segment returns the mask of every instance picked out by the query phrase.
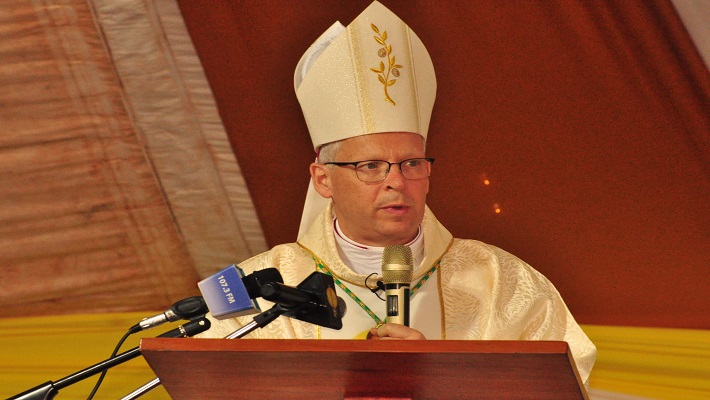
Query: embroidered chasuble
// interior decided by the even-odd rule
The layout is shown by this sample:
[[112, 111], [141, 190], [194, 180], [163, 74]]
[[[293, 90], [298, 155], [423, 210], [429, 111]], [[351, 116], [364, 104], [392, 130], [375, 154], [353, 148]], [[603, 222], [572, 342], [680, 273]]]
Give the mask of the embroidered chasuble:
[[[475, 240], [455, 239], [440, 223], [427, 207], [422, 223], [424, 254], [420, 264], [414, 266], [412, 289], [414, 293], [410, 300], [410, 326], [422, 332], [427, 339], [474, 340], [560, 340], [568, 342], [581, 377], [586, 385], [596, 356], [596, 348], [577, 324], [556, 289], [544, 276], [516, 257], [496, 247]], [[367, 331], [385, 318], [385, 303], [365, 286], [366, 275], [358, 274], [344, 264], [339, 254], [334, 233], [332, 211], [330, 205], [317, 218], [297, 243], [279, 245], [238, 265], [247, 273], [274, 266], [279, 269], [286, 285], [296, 286], [314, 271], [329, 273], [335, 278], [337, 295], [345, 300], [347, 307], [342, 330], [333, 330], [282, 316], [270, 324], [249, 334], [246, 338], [335, 339], [363, 339]], [[251, 316], [220, 321], [212, 320], [212, 328], [199, 337], [222, 338], [252, 321]], [[261, 309], [266, 310], [271, 307], [271, 303], [258, 299]], [[377, 278], [369, 277], [368, 282], [373, 287]]]

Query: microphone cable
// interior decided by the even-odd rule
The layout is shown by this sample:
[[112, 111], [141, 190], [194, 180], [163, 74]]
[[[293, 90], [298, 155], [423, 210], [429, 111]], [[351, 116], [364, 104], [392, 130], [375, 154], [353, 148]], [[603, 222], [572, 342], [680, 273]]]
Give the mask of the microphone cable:
[[385, 290], [384, 282], [381, 280], [377, 280], [375, 281], [375, 285], [376, 286], [372, 287], [368, 284], [368, 280], [373, 276], [377, 276], [377, 273], [372, 273], [366, 277], [365, 280], [364, 285], [374, 294], [382, 301], [386, 301], [380, 296], [380, 292], [384, 292]]
[[[118, 342], [111, 355], [109, 358], [113, 358], [117, 355], [120, 348], [125, 341], [133, 332], [129, 329]], [[93, 389], [87, 398], [87, 400], [91, 400], [94, 396], [99, 388], [108, 370], [104, 370], [100, 375]]]
[[[204, 316], [208, 309], [205, 300], [200, 296], [193, 296], [181, 300], [173, 304], [170, 309], [165, 312], [149, 318], [147, 318], [140, 322], [129, 328], [127, 332], [119, 341], [110, 357], [111, 358], [115, 357], [118, 353], [118, 351], [127, 338], [132, 334], [142, 331], [167, 322], [172, 322], [181, 319], [186, 319], [191, 320], [196, 317]], [[97, 391], [108, 371], [109, 370], [103, 370], [92, 391], [86, 399], [91, 400]]]

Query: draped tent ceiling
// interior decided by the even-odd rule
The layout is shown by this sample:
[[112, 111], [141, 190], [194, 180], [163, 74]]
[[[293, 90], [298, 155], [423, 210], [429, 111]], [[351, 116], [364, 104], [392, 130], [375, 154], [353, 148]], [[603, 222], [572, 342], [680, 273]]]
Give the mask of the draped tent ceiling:
[[[0, 3], [0, 301], [9, 316], [21, 316], [155, 310], [196, 292], [198, 279], [277, 244], [295, 240], [313, 152], [292, 86], [292, 71], [305, 48], [336, 19], [348, 24], [370, 1], [248, 2], [217, 0], [22, 0]], [[409, 24], [428, 47], [437, 70], [439, 86], [427, 153], [437, 159], [429, 201], [431, 209], [456, 236], [481, 239], [518, 255], [552, 279], [581, 323], [710, 329], [710, 302], [704, 292], [708, 282], [710, 158], [710, 3], [700, 0], [574, 1], [487, 1], [446, 3], [423, 1], [382, 1]]]

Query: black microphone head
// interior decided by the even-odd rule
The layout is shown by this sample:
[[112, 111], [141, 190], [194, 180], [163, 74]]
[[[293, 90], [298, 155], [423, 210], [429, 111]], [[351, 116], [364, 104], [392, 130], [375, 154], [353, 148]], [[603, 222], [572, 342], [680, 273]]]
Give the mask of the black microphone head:
[[296, 288], [291, 287], [277, 282], [270, 282], [261, 286], [260, 294], [263, 299], [276, 303], [288, 308], [295, 307], [308, 303], [318, 305], [319, 299], [315, 294]]
[[413, 258], [411, 249], [407, 246], [401, 245], [393, 245], [384, 247], [382, 262], [382, 271], [383, 281], [385, 285], [392, 283], [408, 284], [412, 282], [413, 268]]
[[288, 311], [282, 315], [318, 325], [324, 327], [338, 330], [342, 328], [342, 316], [344, 313], [344, 309], [340, 307], [340, 302], [335, 290], [334, 280], [332, 276], [318, 272], [312, 272], [305, 280], [298, 285], [298, 289], [310, 295], [311, 301], [303, 307], [297, 307], [292, 311]]
[[278, 269], [274, 268], [268, 268], [261, 270], [257, 270], [241, 279], [250, 298], [254, 299], [261, 296], [261, 287], [270, 283], [279, 283], [283, 284], [283, 279]]
[[207, 314], [208, 309], [207, 305], [202, 296], [193, 296], [181, 300], [175, 303], [170, 310], [181, 319], [190, 319]]

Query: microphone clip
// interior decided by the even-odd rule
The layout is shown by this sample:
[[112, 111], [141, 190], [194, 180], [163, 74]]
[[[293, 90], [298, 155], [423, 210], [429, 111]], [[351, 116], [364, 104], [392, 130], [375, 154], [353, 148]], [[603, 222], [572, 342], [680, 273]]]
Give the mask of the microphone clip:
[[385, 290], [385, 286], [383, 281], [381, 280], [375, 280], [375, 285], [374, 287], [369, 285], [368, 280], [374, 275], [378, 275], [375, 273], [371, 273], [373, 274], [368, 275], [365, 280], [365, 285], [371, 292], [377, 296], [380, 300], [385, 301], [380, 295], [380, 292], [384, 292]]

